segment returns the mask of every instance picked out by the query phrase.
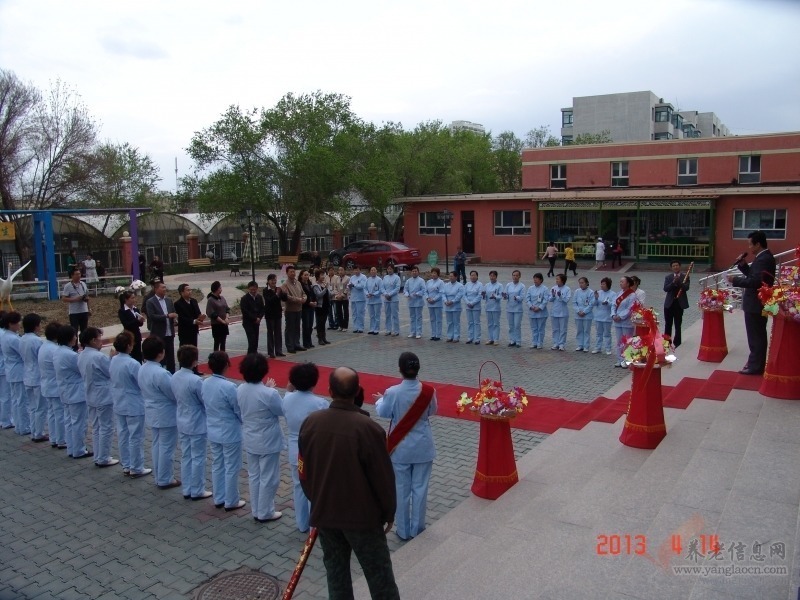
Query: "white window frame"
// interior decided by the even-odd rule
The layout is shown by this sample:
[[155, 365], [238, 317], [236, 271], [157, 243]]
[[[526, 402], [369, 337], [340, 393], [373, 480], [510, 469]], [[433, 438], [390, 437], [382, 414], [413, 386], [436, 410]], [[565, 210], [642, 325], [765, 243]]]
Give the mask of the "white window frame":
[[[756, 184], [761, 182], [761, 155], [741, 155], [739, 158], [739, 183], [744, 184]], [[753, 163], [753, 159], [757, 159], [758, 166], [754, 170]]]
[[[763, 231], [768, 239], [785, 240], [788, 223], [787, 224], [788, 214], [786, 209], [734, 209], [733, 216], [732, 239], [747, 239], [747, 237], [752, 231], [759, 230]], [[752, 222], [748, 226], [748, 213], [758, 213], [758, 224], [756, 227]], [[783, 220], [783, 227], [778, 227], [778, 221]], [[772, 212], [771, 225], [767, 222], [770, 219], [768, 214]]]
[[[550, 164], [550, 189], [565, 189], [567, 186], [567, 164]], [[554, 170], [558, 171], [554, 174]]]
[[[451, 227], [445, 227], [444, 222], [441, 216], [441, 211], [424, 211], [419, 213], [418, 220], [419, 235], [444, 235], [446, 229], [449, 234]], [[432, 221], [430, 225], [428, 221]]]
[[[493, 227], [494, 235], [499, 236], [510, 236], [531, 235], [531, 210], [497, 210], [493, 211]], [[506, 224], [506, 220], [512, 220], [512, 213], [522, 213], [522, 225], [516, 225]], [[501, 222], [499, 226], [497, 223], [498, 215]]]
[[611, 163], [611, 187], [629, 187], [629, 161], [618, 161]]
[[683, 159], [678, 159], [678, 172], [677, 185], [697, 185], [697, 178], [699, 169], [698, 158], [685, 158]]

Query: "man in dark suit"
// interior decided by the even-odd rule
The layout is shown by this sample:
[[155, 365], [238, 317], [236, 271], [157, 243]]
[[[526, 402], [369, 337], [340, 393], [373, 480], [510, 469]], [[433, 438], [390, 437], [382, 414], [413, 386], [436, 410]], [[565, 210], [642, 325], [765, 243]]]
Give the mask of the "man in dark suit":
[[673, 338], [673, 342], [676, 349], [681, 343], [681, 329], [683, 313], [689, 306], [687, 297], [687, 293], [690, 286], [690, 279], [688, 275], [681, 272], [681, 263], [677, 259], [670, 262], [672, 273], [665, 277], [663, 289], [666, 294], [664, 303], [665, 323], [665, 334], [672, 337], [672, 328], [674, 322], [675, 330], [675, 334]]
[[240, 306], [242, 314], [242, 324], [246, 334], [248, 342], [248, 346], [247, 353], [258, 353], [259, 329], [261, 321], [265, 313], [264, 299], [259, 293], [259, 289], [258, 284], [254, 281], [248, 282], [248, 293], [244, 295], [240, 301]]
[[748, 251], [756, 257], [750, 265], [744, 260], [748, 253], [742, 254], [737, 261], [736, 265], [743, 274], [738, 276], [732, 275], [726, 276], [733, 286], [743, 288], [742, 303], [750, 353], [747, 363], [739, 373], [750, 375], [762, 375], [765, 369], [767, 354], [767, 317], [762, 315], [763, 305], [758, 296], [758, 291], [762, 284], [773, 286], [776, 267], [776, 262], [773, 255], [768, 249], [766, 234], [761, 230], [752, 232], [748, 236]]
[[179, 345], [189, 345], [198, 346], [198, 336], [200, 324], [206, 319], [206, 315], [201, 312], [197, 300], [191, 297], [191, 287], [184, 283], [179, 285], [178, 290], [180, 297], [174, 304], [175, 311], [178, 316], [178, 333]]
[[171, 373], [175, 373], [175, 357], [174, 348], [175, 322], [178, 316], [171, 299], [166, 297], [166, 284], [157, 281], [154, 285], [154, 295], [147, 302], [147, 314], [151, 324], [150, 331], [151, 335], [158, 336], [163, 340], [165, 348], [165, 356], [161, 362]]

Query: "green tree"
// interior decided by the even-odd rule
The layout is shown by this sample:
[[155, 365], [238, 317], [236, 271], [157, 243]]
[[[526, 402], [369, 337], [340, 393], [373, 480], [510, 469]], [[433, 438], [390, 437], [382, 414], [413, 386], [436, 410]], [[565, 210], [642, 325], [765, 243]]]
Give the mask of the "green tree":
[[561, 145], [560, 139], [552, 135], [548, 126], [543, 125], [531, 130], [526, 134], [525, 143], [526, 148], [552, 147]]
[[580, 134], [573, 139], [572, 145], [589, 144], [596, 144], [611, 143], [612, 141], [610, 130], [606, 129], [598, 133], [586, 133]]
[[503, 131], [493, 139], [493, 152], [495, 168], [499, 185], [499, 191], [507, 192], [521, 190], [521, 170], [522, 166], [521, 155], [524, 143], [511, 131]]
[[455, 180], [455, 187], [446, 193], [489, 193], [497, 191], [499, 187], [492, 150], [492, 139], [490, 134], [479, 134], [464, 130], [450, 133], [450, 142], [453, 147], [452, 155], [454, 160], [453, 165]]

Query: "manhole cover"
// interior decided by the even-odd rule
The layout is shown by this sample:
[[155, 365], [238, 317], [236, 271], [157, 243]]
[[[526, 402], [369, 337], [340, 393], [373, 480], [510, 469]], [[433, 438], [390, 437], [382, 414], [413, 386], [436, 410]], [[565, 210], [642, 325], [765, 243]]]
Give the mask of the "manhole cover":
[[208, 582], [203, 584], [195, 591], [194, 600], [274, 600], [280, 597], [281, 587], [277, 579], [261, 572], [248, 569], [239, 569], [239, 570], [220, 573]]

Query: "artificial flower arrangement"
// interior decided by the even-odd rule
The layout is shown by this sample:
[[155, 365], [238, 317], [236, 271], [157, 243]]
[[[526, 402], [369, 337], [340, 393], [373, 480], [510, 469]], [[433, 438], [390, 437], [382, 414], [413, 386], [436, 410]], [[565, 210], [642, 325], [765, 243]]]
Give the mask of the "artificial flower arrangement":
[[[627, 365], [633, 364], [642, 365], [646, 363], [648, 354], [650, 350], [646, 341], [642, 336], [624, 336], [621, 340], [621, 344], [623, 348], [622, 354]], [[670, 364], [676, 360], [674, 353], [674, 347], [670, 336], [664, 335], [656, 338], [662, 344], [663, 350], [663, 360], [659, 361], [660, 365]]]
[[730, 289], [709, 287], [701, 291], [698, 305], [701, 311], [718, 312], [725, 311], [732, 312], [733, 308]]
[[796, 286], [800, 285], [800, 267], [796, 266], [784, 265], [780, 267], [779, 274], [779, 280], [782, 285], [789, 286]]
[[462, 413], [468, 406], [471, 411], [476, 412], [483, 416], [489, 416], [511, 418], [522, 412], [528, 404], [527, 394], [523, 388], [514, 387], [509, 390], [504, 390], [501, 382], [488, 379], [481, 381], [479, 391], [471, 398], [465, 391], [457, 401], [457, 413]]
[[139, 291], [146, 287], [146, 285], [143, 281], [139, 280], [133, 280], [129, 286], [117, 286], [115, 289], [115, 294], [118, 295], [126, 291], [132, 291], [138, 295]]
[[764, 284], [759, 291], [759, 298], [764, 305], [763, 314], [774, 317], [781, 317], [800, 322], [800, 287], [796, 286], [768, 286]]
[[659, 314], [653, 307], [646, 308], [637, 300], [632, 307], [630, 319], [631, 323], [638, 326], [651, 326], [651, 324], [657, 324], [658, 320]]

